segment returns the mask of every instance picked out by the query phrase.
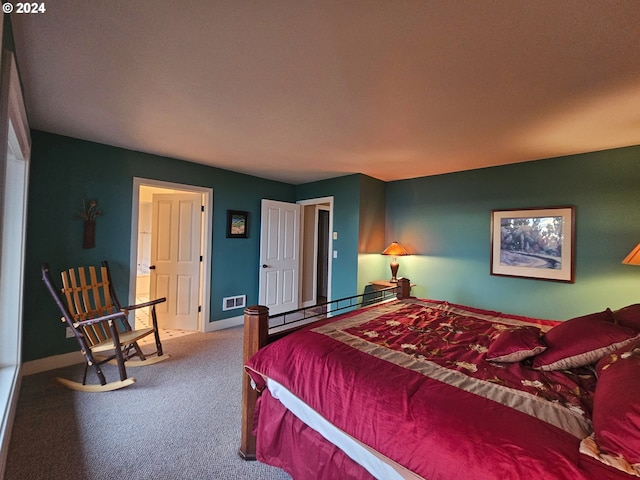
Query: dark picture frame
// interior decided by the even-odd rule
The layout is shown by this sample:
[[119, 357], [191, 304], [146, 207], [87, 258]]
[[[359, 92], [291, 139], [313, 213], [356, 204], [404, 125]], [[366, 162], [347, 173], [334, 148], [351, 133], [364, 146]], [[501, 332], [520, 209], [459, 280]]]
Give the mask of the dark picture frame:
[[248, 212], [244, 211], [231, 210], [227, 210], [227, 231], [226, 238], [248, 238]]
[[575, 283], [575, 206], [526, 209], [491, 210], [491, 275], [517, 277]]

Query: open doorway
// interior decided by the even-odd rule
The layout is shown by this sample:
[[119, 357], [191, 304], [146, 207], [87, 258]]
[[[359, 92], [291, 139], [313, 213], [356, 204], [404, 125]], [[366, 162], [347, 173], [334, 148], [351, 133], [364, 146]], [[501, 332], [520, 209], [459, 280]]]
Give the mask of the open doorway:
[[[166, 297], [168, 301], [158, 306], [158, 322], [164, 338], [176, 336], [189, 332], [205, 331], [208, 324], [210, 290], [209, 286], [211, 245], [211, 213], [213, 193], [212, 189], [146, 179], [134, 178], [131, 253], [130, 303], [139, 303], [151, 297]], [[188, 251], [192, 258], [189, 274], [181, 271], [185, 263], [170, 259], [170, 251], [177, 244], [184, 244], [184, 238], [190, 238]], [[132, 320], [140, 327], [150, 320], [142, 313]], [[175, 233], [166, 229], [183, 228]], [[177, 219], [169, 217], [176, 214], [183, 215]], [[183, 281], [187, 274], [189, 282]]]
[[324, 197], [297, 202], [302, 206], [302, 263], [300, 287], [300, 307], [310, 307], [331, 300], [331, 279], [332, 259], [333, 197]]

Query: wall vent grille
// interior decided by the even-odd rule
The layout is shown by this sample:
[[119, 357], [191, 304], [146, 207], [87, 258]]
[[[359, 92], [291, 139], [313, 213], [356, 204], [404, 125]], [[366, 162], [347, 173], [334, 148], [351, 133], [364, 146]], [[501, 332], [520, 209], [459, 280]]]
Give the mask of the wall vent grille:
[[246, 295], [240, 295], [236, 296], [227, 297], [223, 298], [223, 308], [222, 306], [223, 311], [239, 308], [244, 308], [246, 305]]

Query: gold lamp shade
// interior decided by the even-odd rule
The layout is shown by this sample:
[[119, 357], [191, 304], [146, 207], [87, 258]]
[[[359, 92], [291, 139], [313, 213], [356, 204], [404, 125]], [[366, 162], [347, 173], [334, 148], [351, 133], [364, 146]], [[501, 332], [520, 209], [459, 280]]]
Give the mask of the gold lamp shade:
[[640, 265], [640, 244], [639, 244], [623, 259], [622, 263], [624, 264], [633, 265]]
[[392, 275], [391, 282], [397, 283], [397, 273], [399, 265], [396, 259], [397, 256], [404, 256], [409, 254], [404, 248], [404, 247], [397, 242], [393, 242], [381, 253], [384, 255], [388, 255], [393, 257], [390, 266]]

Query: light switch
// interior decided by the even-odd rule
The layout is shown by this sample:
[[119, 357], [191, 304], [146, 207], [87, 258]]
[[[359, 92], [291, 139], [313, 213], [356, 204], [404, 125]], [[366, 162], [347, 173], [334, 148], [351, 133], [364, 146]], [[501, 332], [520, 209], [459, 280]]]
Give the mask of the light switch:
[[334, 259], [338, 257], [338, 252], [337, 250], [333, 250], [333, 257]]
[[339, 232], [335, 231], [333, 233], [333, 240], [337, 240], [338, 238], [338, 233]]

